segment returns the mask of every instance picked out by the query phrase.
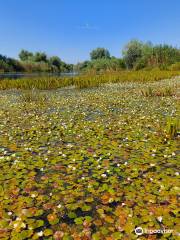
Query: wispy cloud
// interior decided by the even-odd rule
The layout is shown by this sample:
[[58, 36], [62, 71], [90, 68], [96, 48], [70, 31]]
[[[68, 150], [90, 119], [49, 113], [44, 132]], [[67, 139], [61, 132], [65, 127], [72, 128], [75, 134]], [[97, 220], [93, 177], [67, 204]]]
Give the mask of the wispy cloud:
[[86, 24], [75, 27], [78, 29], [89, 30], [96, 30], [100, 29], [96, 26], [90, 25], [89, 23], [86, 23]]

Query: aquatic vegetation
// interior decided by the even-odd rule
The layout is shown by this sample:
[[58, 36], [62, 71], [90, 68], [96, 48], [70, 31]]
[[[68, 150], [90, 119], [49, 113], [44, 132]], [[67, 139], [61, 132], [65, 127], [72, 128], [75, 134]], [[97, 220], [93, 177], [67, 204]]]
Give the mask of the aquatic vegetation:
[[35, 90], [30, 90], [26, 91], [23, 91], [25, 92], [21, 93], [20, 97], [20, 101], [23, 102], [36, 102], [41, 103], [41, 104], [46, 102], [47, 100], [47, 95], [45, 93], [41, 93]]
[[153, 95], [153, 91], [151, 87], [146, 88], [148, 89], [143, 89], [141, 90], [141, 94], [146, 97], [152, 97]]
[[[31, 96], [32, 91], [10, 90], [1, 91], [0, 102], [0, 238], [17, 240], [26, 239], [76, 239], [110, 240], [123, 239], [137, 239], [134, 229], [139, 226], [148, 229], [173, 229], [172, 233], [139, 236], [138, 239], [177, 239], [178, 223], [178, 205], [179, 181], [178, 138], [176, 121], [179, 109], [178, 99], [175, 95], [145, 97], [138, 92], [148, 86], [155, 91], [168, 86], [173, 87], [178, 85], [179, 78], [157, 82], [149, 83], [134, 82], [108, 83], [98, 88], [92, 88], [78, 89], [70, 87], [47, 91], [35, 90], [41, 96], [46, 95], [46, 103]], [[173, 130], [166, 131], [168, 117]], [[118, 81], [115, 76], [113, 82]]]
[[170, 137], [171, 138], [177, 137], [179, 133], [180, 136], [180, 120], [178, 118], [174, 119], [169, 118], [167, 122], [167, 130], [166, 128], [167, 133]]
[[166, 87], [159, 89], [153, 89], [150, 87], [146, 88], [141, 90], [141, 94], [146, 97], [158, 96], [160, 97], [165, 96], [163, 97], [168, 96], [172, 96], [176, 94], [176, 92], [174, 88], [172, 87]]
[[38, 80], [36, 77], [32, 78], [28, 78], [12, 80], [8, 79], [0, 80], [0, 90], [11, 89], [55, 89], [70, 86], [74, 86], [79, 89], [87, 88], [92, 87], [98, 87], [106, 83], [130, 82], [136, 82], [145, 83], [152, 82], [164, 79], [169, 79], [176, 76], [180, 75], [180, 71], [168, 71], [155, 69], [150, 71], [120, 71], [108, 72], [99, 75], [95, 74], [89, 74], [71, 77], [38, 77]]
[[25, 90], [32, 89], [54, 89], [62, 87], [64, 87], [72, 85], [72, 78], [70, 77], [63, 78], [55, 77], [38, 77], [38, 80], [36, 77], [32, 77], [30, 78], [18, 79], [14, 80], [8, 79], [0, 80], [0, 89], [4, 90], [7, 89], [27, 89]]

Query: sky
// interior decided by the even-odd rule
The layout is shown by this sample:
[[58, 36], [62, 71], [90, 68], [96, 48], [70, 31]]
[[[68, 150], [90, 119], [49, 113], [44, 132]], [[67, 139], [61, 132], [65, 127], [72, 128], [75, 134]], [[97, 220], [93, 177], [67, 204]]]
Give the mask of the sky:
[[132, 39], [138, 39], [144, 41], [150, 41], [155, 44], [162, 43], [167, 43], [180, 48], [180, 0], [0, 0], [0, 53], [7, 56], [17, 58], [21, 49], [25, 49], [33, 52], [38, 51], [46, 52], [48, 56], [57, 55], [63, 60], [69, 63], [75, 63], [89, 59], [89, 54], [91, 50], [97, 47], [104, 47], [108, 49], [112, 56], [121, 57], [121, 52], [125, 44]]

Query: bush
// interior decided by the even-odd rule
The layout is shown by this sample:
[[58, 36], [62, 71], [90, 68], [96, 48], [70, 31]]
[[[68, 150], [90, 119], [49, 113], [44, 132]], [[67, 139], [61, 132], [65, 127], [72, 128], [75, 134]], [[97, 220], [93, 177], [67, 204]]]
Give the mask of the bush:
[[160, 64], [159, 67], [160, 70], [168, 70], [168, 65], [166, 64]]
[[180, 62], [179, 62], [172, 64], [169, 68], [170, 70], [175, 71], [180, 71]]
[[136, 63], [134, 67], [135, 70], [140, 70], [146, 67], [147, 63], [145, 59], [141, 58], [142, 59], [139, 59]]

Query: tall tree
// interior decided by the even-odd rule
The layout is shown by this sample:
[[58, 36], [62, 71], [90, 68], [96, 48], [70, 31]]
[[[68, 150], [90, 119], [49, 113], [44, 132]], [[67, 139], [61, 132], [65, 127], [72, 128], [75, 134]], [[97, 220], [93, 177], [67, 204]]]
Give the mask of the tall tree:
[[33, 53], [23, 49], [23, 50], [20, 51], [19, 56], [20, 60], [23, 61], [27, 61], [32, 59], [33, 55]]
[[132, 40], [124, 47], [123, 52], [123, 54], [127, 67], [131, 69], [132, 68], [133, 68], [138, 59], [142, 57], [142, 53], [143, 43], [137, 40]]
[[97, 49], [92, 50], [90, 54], [91, 60], [95, 60], [105, 58], [105, 59], [110, 58], [110, 54], [108, 50], [104, 48], [95, 48]]
[[36, 52], [34, 56], [34, 61], [37, 62], [47, 62], [47, 57], [46, 53], [42, 52]]
[[56, 70], [60, 70], [62, 62], [60, 58], [57, 56], [53, 56], [49, 58], [49, 61], [50, 65], [51, 65], [56, 68], [58, 69]]

